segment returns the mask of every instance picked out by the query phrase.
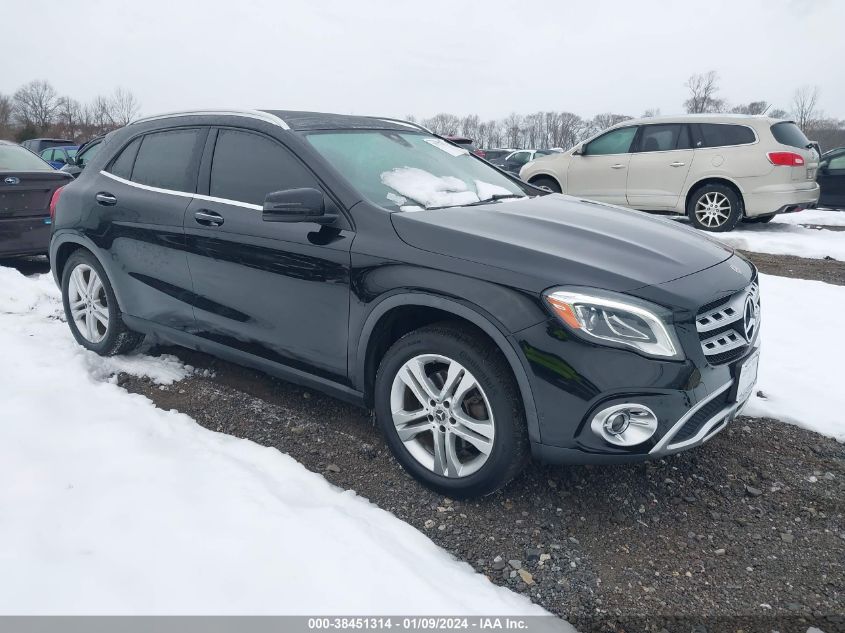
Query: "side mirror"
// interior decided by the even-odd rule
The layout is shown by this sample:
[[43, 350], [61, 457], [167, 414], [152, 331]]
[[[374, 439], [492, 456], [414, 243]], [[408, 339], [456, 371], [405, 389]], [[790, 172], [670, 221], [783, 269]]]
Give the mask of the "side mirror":
[[334, 214], [326, 214], [325, 209], [325, 200], [322, 192], [312, 188], [299, 188], [272, 192], [267, 195], [263, 207], [262, 220], [270, 222], [314, 222], [320, 224], [330, 224], [338, 217]]
[[572, 153], [573, 156], [580, 156], [584, 155], [584, 145], [582, 144], [578, 146], [577, 146], [575, 150]]
[[66, 162], [67, 165], [76, 165], [77, 163], [76, 158], [74, 157], [68, 156]]

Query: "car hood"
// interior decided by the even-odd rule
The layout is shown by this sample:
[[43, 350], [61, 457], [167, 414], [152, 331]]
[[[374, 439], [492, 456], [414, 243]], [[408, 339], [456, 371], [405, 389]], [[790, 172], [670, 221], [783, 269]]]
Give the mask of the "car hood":
[[533, 279], [530, 290], [541, 290], [554, 285], [581, 285], [619, 291], [628, 291], [677, 279], [715, 265], [729, 258], [734, 251], [699, 232], [673, 221], [610, 205], [582, 200], [559, 194], [503, 201], [485, 205], [393, 213], [391, 218], [399, 237], [409, 245], [430, 252], [509, 270]]

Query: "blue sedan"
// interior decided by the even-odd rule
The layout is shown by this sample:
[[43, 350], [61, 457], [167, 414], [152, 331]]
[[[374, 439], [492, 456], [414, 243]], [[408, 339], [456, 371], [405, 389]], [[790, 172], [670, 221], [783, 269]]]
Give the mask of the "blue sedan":
[[72, 145], [68, 146], [52, 147], [44, 150], [40, 153], [41, 158], [47, 162], [56, 169], [60, 169], [68, 163], [68, 158], [73, 158], [77, 154], [78, 146]]

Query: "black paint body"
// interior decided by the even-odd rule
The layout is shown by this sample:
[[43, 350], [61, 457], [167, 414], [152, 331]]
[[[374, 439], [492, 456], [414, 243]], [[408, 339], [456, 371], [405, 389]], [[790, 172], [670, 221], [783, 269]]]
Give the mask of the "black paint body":
[[[59, 202], [51, 247], [51, 263], [58, 278], [70, 252], [79, 245], [94, 252], [108, 274], [129, 327], [166, 341], [206, 351], [369, 407], [380, 339], [395, 310], [443, 314], [474, 323], [499, 346], [517, 377], [534, 454], [550, 461], [594, 462], [642, 459], [652, 444], [630, 449], [609, 447], [584, 427], [596, 407], [622, 397], [650, 405], [661, 419], [654, 441], [691, 406], [730, 380], [736, 363], [711, 367], [703, 357], [693, 317], [704, 304], [746, 288], [756, 273], [751, 265], [720, 244], [673, 222], [632, 211], [542, 192], [512, 178], [533, 197], [479, 206], [393, 213], [367, 200], [313, 149], [301, 133], [311, 129], [373, 128], [408, 131], [408, 126], [377, 119], [279, 112], [292, 130], [257, 118], [215, 115], [173, 117], [133, 124], [106, 137], [104, 146], [77, 180], [66, 188]], [[332, 224], [263, 222], [260, 210], [209, 198], [205, 152], [195, 157], [196, 194], [155, 191], [113, 178], [101, 172], [118, 151], [144, 132], [179, 127], [202, 128], [212, 135], [217, 127], [240, 128], [262, 133], [288, 148], [312, 173], [339, 219]], [[588, 343], [572, 335], [544, 305], [541, 292], [560, 285], [608, 289], [648, 300], [671, 309], [685, 360], [656, 360], [631, 351]], [[205, 226], [194, 219], [199, 210], [217, 213], [226, 220], [219, 226]], [[100, 206], [94, 197], [103, 191], [118, 199], [113, 206]]]

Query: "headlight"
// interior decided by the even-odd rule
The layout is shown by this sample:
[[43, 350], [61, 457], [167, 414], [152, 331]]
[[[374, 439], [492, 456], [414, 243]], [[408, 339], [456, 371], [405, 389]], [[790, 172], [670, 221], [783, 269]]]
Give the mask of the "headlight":
[[653, 304], [623, 295], [602, 291], [577, 291], [573, 289], [553, 289], [544, 293], [544, 298], [555, 314], [577, 334], [587, 339], [606, 344], [629, 347], [651, 356], [681, 359], [682, 355], [670, 321], [670, 311]]

